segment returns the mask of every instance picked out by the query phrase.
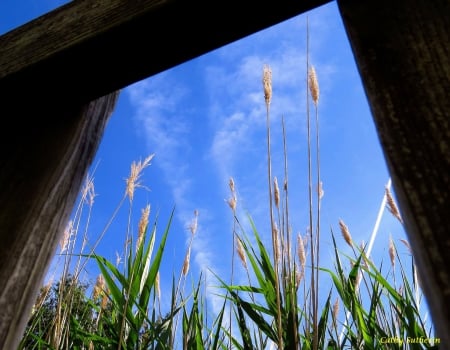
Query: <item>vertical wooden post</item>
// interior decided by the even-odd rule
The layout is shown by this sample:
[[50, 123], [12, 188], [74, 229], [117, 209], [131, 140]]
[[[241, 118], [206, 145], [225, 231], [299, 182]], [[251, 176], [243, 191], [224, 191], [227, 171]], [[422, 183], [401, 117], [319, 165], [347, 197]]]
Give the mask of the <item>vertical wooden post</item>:
[[422, 287], [429, 305], [437, 335], [441, 338], [441, 348], [450, 349], [450, 94], [450, 4], [448, 0], [338, 0], [339, 7], [365, 89], [404, 220], [407, 232], [417, 263]]
[[1, 108], [4, 122], [0, 130], [1, 145], [0, 150], [0, 183], [2, 187], [0, 195], [0, 350], [15, 350], [21, 338], [33, 303], [61, 233], [64, 229], [88, 168], [92, 161], [102, 136], [106, 123], [114, 108], [119, 93], [113, 93], [88, 104], [79, 104], [52, 100], [40, 101], [18, 96], [3, 96]]

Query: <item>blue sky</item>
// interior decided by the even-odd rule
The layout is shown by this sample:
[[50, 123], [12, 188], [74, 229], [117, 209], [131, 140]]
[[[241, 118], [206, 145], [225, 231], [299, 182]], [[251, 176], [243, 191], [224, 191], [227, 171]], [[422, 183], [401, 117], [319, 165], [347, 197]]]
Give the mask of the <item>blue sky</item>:
[[[94, 241], [112, 214], [123, 194], [131, 163], [156, 153], [151, 166], [145, 170], [143, 182], [150, 190], [140, 190], [133, 205], [136, 229], [141, 209], [150, 202], [153, 215], [159, 211], [161, 230], [165, 225], [172, 209], [176, 205], [175, 219], [169, 235], [162, 276], [162, 289], [169, 288], [172, 272], [178, 273], [182, 265], [194, 210], [199, 210], [199, 229], [194, 241], [191, 265], [193, 275], [211, 268], [223, 277], [229, 276], [232, 242], [232, 214], [226, 202], [229, 196], [228, 179], [233, 176], [238, 193], [238, 214], [244, 223], [246, 211], [251, 215], [263, 236], [269, 224], [266, 161], [266, 116], [261, 80], [264, 63], [271, 67], [273, 76], [273, 96], [271, 110], [273, 173], [279, 180], [283, 178], [281, 116], [286, 120], [289, 166], [291, 218], [294, 233], [305, 233], [307, 225], [306, 90], [306, 16], [309, 20], [310, 42], [310, 60], [317, 72], [320, 88], [319, 108], [321, 148], [321, 169], [324, 192], [322, 207], [322, 263], [332, 268], [332, 252], [330, 228], [339, 233], [338, 220], [344, 219], [355, 241], [369, 240], [389, 176], [360, 79], [335, 2], [326, 5], [245, 38], [123, 89], [116, 109], [108, 125], [93, 165], [96, 196], [89, 236]], [[0, 3], [0, 34], [60, 5], [63, 1], [37, 0], [18, 1], [5, 0]], [[405, 235], [400, 225], [385, 211], [372, 255], [386, 261], [389, 235], [393, 237], [401, 255], [408, 255], [399, 242]], [[98, 247], [99, 253], [114, 261], [116, 251], [122, 251], [125, 236], [127, 211], [124, 207]], [[338, 240], [343, 251], [347, 249], [339, 234]]]

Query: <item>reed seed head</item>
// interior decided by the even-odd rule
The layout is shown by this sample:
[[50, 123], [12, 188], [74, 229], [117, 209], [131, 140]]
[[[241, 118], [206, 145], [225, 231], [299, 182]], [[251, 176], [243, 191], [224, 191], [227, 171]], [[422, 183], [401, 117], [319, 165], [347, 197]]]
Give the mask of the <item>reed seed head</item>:
[[339, 298], [336, 298], [334, 305], [333, 303], [332, 316], [333, 326], [336, 330], [337, 326], [337, 318], [339, 311]]
[[66, 227], [59, 243], [60, 247], [60, 253], [62, 253], [67, 250], [68, 246], [69, 245], [71, 236], [74, 234], [73, 222], [74, 221], [70, 220], [67, 225]]
[[147, 205], [142, 211], [141, 217], [138, 226], [138, 236], [136, 244], [136, 252], [138, 251], [140, 246], [141, 246], [144, 239], [145, 233], [147, 229], [150, 211], [150, 204], [147, 204]]
[[264, 65], [263, 70], [263, 81], [262, 79], [263, 85], [265, 102], [267, 107], [270, 105], [272, 96], [272, 72], [269, 66], [268, 65]]
[[94, 202], [94, 198], [96, 197], [94, 186], [94, 181], [92, 177], [91, 176], [87, 176], [81, 192], [81, 196], [83, 200], [84, 201], [90, 206], [92, 206]]
[[274, 177], [274, 202], [277, 208], [279, 208], [280, 200], [280, 193], [278, 184], [277, 177]]
[[302, 280], [304, 276], [304, 271], [303, 269], [300, 271], [297, 270], [297, 266], [295, 266], [295, 285], [296, 289], [298, 289]]
[[160, 281], [160, 275], [159, 270], [158, 270], [155, 280], [155, 289], [157, 296], [160, 301], [161, 298]]
[[182, 274], [185, 276], [186, 276], [189, 270], [190, 264], [190, 260], [191, 248], [189, 245], [184, 261], [182, 270]]
[[31, 314], [33, 315], [43, 304], [47, 297], [50, 291], [52, 284], [53, 281], [51, 279], [49, 282], [40, 289], [39, 294], [32, 308]]
[[412, 249], [408, 241], [404, 239], [400, 239], [401, 242], [407, 247], [408, 251], [412, 254]]
[[389, 238], [389, 255], [392, 267], [396, 266], [395, 265], [395, 254], [396, 256], [395, 248], [391, 235]]
[[132, 162], [131, 167], [130, 174], [126, 181], [126, 194], [132, 202], [134, 195], [135, 189], [138, 187], [142, 187], [142, 185], [139, 181], [143, 171], [146, 167], [150, 165], [150, 163], [154, 156], [153, 153], [146, 158], [142, 161], [137, 162]]
[[386, 186], [385, 190], [386, 198], [386, 204], [389, 211], [389, 212], [403, 224], [403, 220], [400, 214], [398, 207], [395, 202], [389, 187]]
[[344, 239], [349, 246], [352, 247], [353, 245], [352, 237], [351, 236], [349, 230], [347, 226], [343, 221], [344, 220], [340, 219], [339, 222], [340, 229]]
[[237, 236], [236, 243], [236, 249], [239, 257], [241, 261], [243, 266], [247, 269], [247, 263], [246, 259], [245, 252], [241, 239], [238, 237]]
[[317, 77], [316, 72], [314, 66], [311, 66], [308, 73], [308, 83], [312, 99], [316, 107], [317, 107], [319, 99], [319, 86]]
[[229, 206], [232, 210], [234, 213], [236, 210], [237, 200], [235, 196], [231, 197], [230, 197], [227, 202]]
[[231, 177], [230, 176], [229, 183], [229, 187], [232, 194], [236, 193], [235, 192], [235, 183], [233, 178]]
[[305, 267], [306, 261], [306, 256], [303, 238], [302, 237], [300, 234], [298, 234], [297, 239], [297, 253], [301, 268], [302, 268], [302, 271]]
[[198, 217], [199, 213], [198, 210], [194, 210], [194, 217], [189, 227], [191, 234], [194, 235], [196, 234], [198, 227]]
[[96, 280], [96, 283], [94, 287], [93, 295], [93, 299], [96, 300], [100, 298], [103, 295], [105, 286], [105, 282], [104, 278], [102, 274], [99, 274]]
[[109, 290], [106, 286], [106, 289], [101, 293], [103, 294], [102, 297], [101, 304], [100, 306], [102, 310], [105, 310], [107, 306], [109, 300], [108, 296], [109, 294]]
[[281, 260], [281, 249], [279, 239], [279, 230], [277, 225], [276, 222], [274, 222], [272, 230], [273, 242], [275, 249], [274, 248], [275, 256], [275, 260], [279, 263]]
[[324, 194], [323, 185], [322, 181], [320, 181], [317, 188], [319, 200], [321, 200], [323, 198]]

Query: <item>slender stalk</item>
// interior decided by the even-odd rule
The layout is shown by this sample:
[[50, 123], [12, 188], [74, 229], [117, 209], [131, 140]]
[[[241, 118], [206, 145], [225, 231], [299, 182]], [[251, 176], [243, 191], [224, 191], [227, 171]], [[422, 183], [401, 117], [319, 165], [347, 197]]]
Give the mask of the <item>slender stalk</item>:
[[[377, 216], [373, 229], [371, 234], [369, 243], [367, 248], [366, 255], [368, 257], [370, 256], [375, 240], [378, 233], [382, 217], [386, 206], [387, 199], [386, 192], [383, 196]], [[348, 320], [350, 316], [351, 311], [349, 309], [346, 314], [345, 320], [339, 337], [339, 343], [341, 343], [347, 326]], [[386, 188], [390, 188], [391, 184], [391, 180], [390, 177], [387, 183]], [[355, 294], [359, 288], [359, 282], [355, 287]]]
[[263, 74], [263, 83], [265, 99], [266, 111], [267, 146], [268, 181], [269, 197], [270, 227], [271, 228], [272, 240], [273, 255], [275, 275], [276, 291], [277, 312], [278, 346], [280, 350], [283, 347], [281, 313], [280, 288], [277, 256], [278, 240], [276, 234], [273, 211], [272, 179], [271, 156], [270, 118], [270, 105], [272, 94], [272, 82], [271, 71], [269, 67], [265, 66]]
[[316, 280], [316, 276], [315, 272], [316, 268], [315, 262], [316, 260], [315, 243], [313, 231], [313, 206], [312, 183], [312, 162], [311, 139], [311, 123], [309, 103], [309, 97], [310, 93], [309, 88], [310, 87], [309, 80], [309, 26], [308, 16], [307, 18], [306, 33], [306, 52], [307, 50], [306, 59], [306, 83], [307, 81], [306, 98], [307, 136], [307, 142], [308, 146], [307, 150], [308, 158], [308, 192], [309, 214], [309, 233], [310, 237], [311, 271], [311, 293], [310, 297], [312, 309], [313, 325], [313, 349], [317, 350], [318, 346], [318, 322]]
[[287, 257], [288, 261], [286, 265], [287, 270], [287, 274], [289, 277], [288, 281], [288, 285], [290, 289], [290, 294], [292, 299], [293, 305], [291, 305], [292, 322], [292, 330], [294, 333], [294, 342], [296, 345], [299, 344], [298, 333], [298, 321], [297, 312], [295, 312], [298, 308], [296, 294], [296, 285], [295, 281], [296, 277], [292, 275], [296, 272], [295, 265], [295, 259], [293, 259], [291, 243], [291, 233], [289, 215], [289, 210], [288, 171], [287, 142], [285, 122], [284, 116], [282, 116], [283, 147], [284, 161], [284, 181], [283, 188], [285, 195], [284, 199], [285, 199], [284, 211], [285, 213], [285, 224], [287, 248]]
[[[320, 153], [319, 130], [319, 120], [318, 105], [317, 100], [314, 101], [315, 109], [316, 131], [316, 161], [317, 183], [317, 209], [316, 218], [317, 222], [316, 227], [316, 240], [315, 244], [316, 258], [316, 267], [320, 266], [319, 257], [320, 259], [320, 214], [321, 194], [322, 190], [321, 186], [320, 163]], [[315, 272], [316, 276], [315, 280], [316, 286], [315, 285], [316, 292], [315, 296], [316, 312], [318, 307], [319, 273], [318, 267]]]

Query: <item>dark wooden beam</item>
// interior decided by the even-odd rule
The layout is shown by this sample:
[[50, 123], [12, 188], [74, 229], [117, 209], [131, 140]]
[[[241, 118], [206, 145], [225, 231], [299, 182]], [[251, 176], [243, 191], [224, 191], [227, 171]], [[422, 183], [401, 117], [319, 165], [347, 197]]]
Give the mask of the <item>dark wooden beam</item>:
[[404, 220], [408, 236], [413, 249], [425, 295], [430, 308], [435, 327], [441, 340], [441, 349], [450, 349], [450, 94], [450, 2], [446, 0], [338, 0], [339, 7], [364, 85]]
[[227, 44], [331, 1], [327, 0], [270, 0], [256, 2], [235, 0], [220, 1], [200, 0], [144, 0], [140, 1], [118, 0], [93, 1], [89, 0], [78, 0], [61, 7], [0, 37], [0, 95], [32, 94], [38, 102], [43, 95], [57, 98], [76, 97], [83, 101], [90, 101]]
[[94, 157], [108, 119], [112, 112], [119, 93], [113, 93], [86, 105], [72, 104], [61, 105], [49, 97], [46, 108], [29, 105], [27, 99], [13, 109], [4, 109], [0, 106], [4, 122], [1, 131], [2, 138], [1, 143], [0, 182], [2, 186], [0, 196], [0, 350], [15, 350], [21, 337], [33, 303], [61, 233], [64, 229], [87, 171]]
[[60, 235], [66, 224], [83, 179], [95, 153], [107, 121], [113, 109], [119, 90], [128, 85], [263, 29], [330, 1], [326, 0], [279, 0], [254, 2], [235, 0], [221, 1], [199, 0], [105, 0], [101, 1], [77, 0], [0, 37], [0, 112], [4, 121], [0, 133], [0, 248], [0, 350], [15, 350], [20, 339], [31, 307]]

